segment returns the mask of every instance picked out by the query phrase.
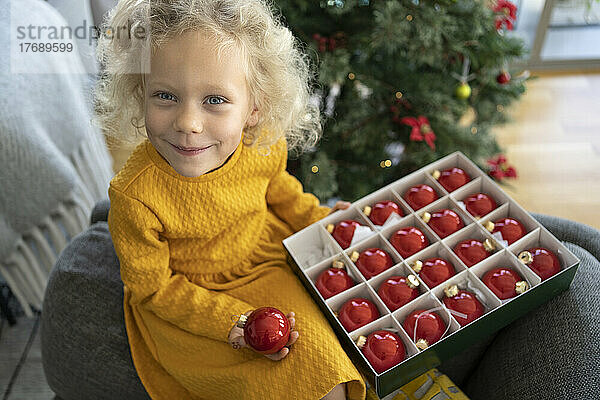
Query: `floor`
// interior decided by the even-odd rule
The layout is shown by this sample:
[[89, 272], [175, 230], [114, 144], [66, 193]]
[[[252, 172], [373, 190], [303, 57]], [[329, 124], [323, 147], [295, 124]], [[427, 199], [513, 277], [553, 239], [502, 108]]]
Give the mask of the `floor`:
[[[496, 129], [495, 133], [506, 152], [509, 163], [515, 166], [520, 177], [504, 190], [527, 210], [555, 215], [582, 222], [600, 229], [600, 213], [596, 210], [600, 204], [600, 131], [600, 71], [592, 73], [538, 75], [539, 79], [528, 82], [528, 90], [519, 103], [507, 111], [512, 115], [514, 122]], [[10, 327], [5, 320], [0, 320], [0, 400], [51, 400], [54, 396], [46, 383], [41, 362], [40, 337], [38, 333], [38, 320], [21, 317], [16, 325]], [[116, 169], [122, 166], [132, 148], [116, 147], [112, 148]]]

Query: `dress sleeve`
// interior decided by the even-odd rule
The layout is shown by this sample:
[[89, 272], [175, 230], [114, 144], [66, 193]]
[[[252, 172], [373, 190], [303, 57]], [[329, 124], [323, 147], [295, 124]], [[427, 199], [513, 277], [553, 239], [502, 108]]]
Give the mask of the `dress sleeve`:
[[274, 146], [275, 154], [279, 157], [278, 166], [275, 174], [269, 183], [267, 190], [267, 204], [279, 218], [285, 222], [296, 232], [316, 222], [329, 214], [330, 208], [325, 206], [321, 206], [318, 198], [310, 193], [305, 193], [301, 183], [293, 176], [286, 171], [287, 159], [287, 146], [285, 140], [283, 139]]
[[169, 264], [170, 255], [168, 243], [160, 234], [163, 230], [163, 226], [155, 214], [141, 202], [110, 186], [109, 193], [111, 204], [108, 220], [109, 228], [117, 255], [119, 259], [121, 277], [130, 294], [130, 306], [146, 308], [160, 318], [194, 334], [220, 341], [228, 342], [228, 334], [234, 323], [232, 316], [241, 314], [256, 307], [229, 295], [206, 289], [193, 283], [182, 274], [174, 273]]

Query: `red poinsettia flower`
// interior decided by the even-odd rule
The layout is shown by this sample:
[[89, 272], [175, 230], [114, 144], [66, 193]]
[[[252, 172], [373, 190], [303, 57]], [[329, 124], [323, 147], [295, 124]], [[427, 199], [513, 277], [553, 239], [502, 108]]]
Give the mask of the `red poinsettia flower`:
[[489, 173], [490, 176], [499, 181], [505, 178], [517, 178], [517, 174], [516, 169], [512, 166], [507, 165], [507, 160], [505, 156], [501, 154], [494, 158], [487, 160], [487, 162], [491, 167]]
[[405, 117], [400, 120], [401, 123], [412, 127], [411, 135], [409, 139], [412, 141], [425, 141], [429, 146], [433, 150], [435, 150], [435, 142], [436, 136], [431, 127], [427, 118], [423, 116], [419, 116], [418, 118], [410, 117]]
[[498, 0], [492, 10], [497, 14], [495, 22], [496, 29], [501, 29], [504, 25], [507, 30], [513, 30], [514, 24], [516, 17], [517, 8], [514, 4], [507, 0]]

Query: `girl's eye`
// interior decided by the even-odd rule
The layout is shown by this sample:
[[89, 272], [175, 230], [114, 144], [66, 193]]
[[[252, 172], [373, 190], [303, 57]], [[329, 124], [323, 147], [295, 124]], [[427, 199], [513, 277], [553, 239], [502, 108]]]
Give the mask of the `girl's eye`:
[[206, 102], [210, 105], [218, 105], [224, 103], [224, 99], [220, 97], [216, 96], [210, 96], [212, 97], [208, 97]]
[[157, 94], [156, 95], [159, 99], [168, 101], [175, 100], [175, 97], [169, 93], [164, 92], [160, 92]]

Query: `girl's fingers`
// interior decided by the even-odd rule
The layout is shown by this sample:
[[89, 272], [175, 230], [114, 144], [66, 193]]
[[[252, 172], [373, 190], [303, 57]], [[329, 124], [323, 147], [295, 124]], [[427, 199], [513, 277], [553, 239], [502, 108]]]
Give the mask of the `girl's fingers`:
[[292, 331], [289, 337], [288, 344], [287, 342], [286, 346], [290, 346], [294, 344], [297, 340], [299, 337], [299, 333], [296, 331]]
[[265, 356], [270, 359], [274, 361], [279, 361], [286, 357], [289, 352], [289, 350], [287, 347], [283, 347], [278, 353], [266, 355]]
[[295, 318], [288, 318], [288, 321], [290, 322], [290, 326], [292, 330], [293, 329], [295, 325]]

